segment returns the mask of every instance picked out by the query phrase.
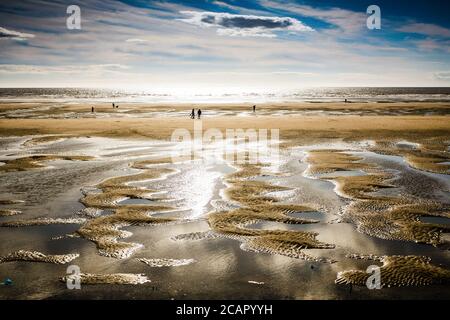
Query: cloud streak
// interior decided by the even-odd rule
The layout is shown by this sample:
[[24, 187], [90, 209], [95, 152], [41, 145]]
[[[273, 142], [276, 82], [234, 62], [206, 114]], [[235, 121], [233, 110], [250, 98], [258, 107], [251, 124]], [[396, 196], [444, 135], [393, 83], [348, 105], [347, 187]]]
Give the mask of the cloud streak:
[[366, 27], [366, 17], [365, 13], [338, 8], [317, 8], [307, 5], [302, 5], [289, 2], [282, 2], [267, 0], [261, 0], [260, 2], [263, 6], [274, 9], [281, 10], [297, 14], [306, 17], [310, 17], [324, 21], [329, 24], [336, 26], [342, 31], [352, 33], [359, 31]]
[[286, 17], [275, 17], [248, 15], [242, 15], [218, 12], [181, 11], [182, 14], [189, 16], [189, 18], [179, 20], [193, 25], [205, 28], [216, 28], [218, 35], [250, 37], [276, 37], [275, 31], [302, 32], [309, 32], [315, 30], [294, 18]]
[[25, 40], [29, 38], [34, 38], [35, 36], [34, 34], [24, 33], [12, 30], [7, 29], [2, 27], [0, 27], [0, 39], [6, 39], [21, 40]]
[[128, 67], [124, 65], [118, 64], [102, 64], [90, 65], [78, 66], [74, 65], [68, 66], [50, 66], [28, 65], [6, 64], [0, 64], [0, 73], [23, 74], [38, 74], [61, 73], [66, 73], [107, 72], [119, 72], [128, 69]]
[[431, 52], [434, 51], [441, 51], [445, 52], [450, 53], [450, 41], [446, 40], [442, 41], [438, 41], [430, 38], [426, 38], [428, 39], [414, 41], [411, 43], [414, 43], [417, 47], [419, 49], [423, 51]]
[[413, 23], [401, 27], [396, 30], [398, 31], [408, 33], [412, 33], [424, 35], [429, 36], [435, 36], [439, 37], [450, 38], [450, 29], [445, 28], [437, 25], [432, 24], [420, 23]]
[[450, 71], [441, 71], [443, 72], [438, 72], [434, 73], [434, 77], [439, 80], [448, 81], [450, 80]]
[[131, 39], [127, 39], [126, 42], [131, 43], [143, 43], [147, 42], [147, 40], [138, 38], [129, 38]]

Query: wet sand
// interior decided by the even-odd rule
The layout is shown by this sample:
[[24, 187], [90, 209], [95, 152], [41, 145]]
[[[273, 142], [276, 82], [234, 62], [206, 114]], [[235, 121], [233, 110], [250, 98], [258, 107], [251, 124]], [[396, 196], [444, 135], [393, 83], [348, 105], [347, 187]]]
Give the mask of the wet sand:
[[[309, 102], [295, 103], [291, 102], [277, 103], [262, 103], [257, 105], [256, 112], [252, 112], [252, 105], [236, 103], [223, 104], [219, 103], [206, 104], [180, 103], [172, 104], [168, 103], [152, 104], [132, 103], [120, 104], [119, 108], [114, 108], [108, 103], [62, 103], [32, 102], [22, 103], [0, 102], [0, 118], [25, 118], [36, 119], [55, 118], [59, 119], [78, 118], [157, 118], [178, 117], [187, 117], [192, 109], [202, 108], [205, 116], [215, 117], [222, 116], [241, 118], [260, 116], [323, 116], [346, 115], [371, 116], [382, 115], [386, 116], [401, 115], [422, 115], [426, 116], [450, 114], [450, 104], [445, 102], [401, 102], [366, 103], [356, 102], [352, 103], [320, 102]], [[91, 113], [91, 106], [95, 109], [95, 113]]]
[[[221, 163], [208, 161], [219, 145], [210, 144], [202, 161], [171, 162], [169, 156], [181, 148], [169, 138], [175, 128], [193, 129], [193, 120], [175, 115], [154, 119], [152, 112], [166, 113], [169, 107], [180, 113], [192, 106], [133, 106], [128, 116], [100, 116], [107, 105], [97, 105], [98, 113], [73, 118], [67, 113], [78, 114], [87, 106], [19, 105], [24, 109], [30, 108], [32, 117], [14, 115], [17, 106], [1, 103], [0, 110], [13, 115], [0, 118], [0, 190], [0, 277], [13, 278], [14, 286], [0, 286], [0, 299], [225, 299], [229, 298], [324, 299], [446, 299], [450, 297], [449, 277], [450, 263], [448, 225], [450, 218], [450, 118], [447, 114], [449, 106], [441, 103], [395, 104], [294, 104], [258, 106], [257, 115], [238, 116], [246, 106], [214, 106], [216, 114], [204, 113], [203, 129], [216, 128], [222, 131], [228, 128], [280, 129], [281, 146], [279, 159], [267, 157], [254, 164], [236, 165], [225, 157]], [[386, 283], [382, 290], [369, 290], [365, 285], [367, 266], [380, 265]], [[65, 270], [70, 264], [80, 266], [82, 290], [68, 290], [64, 281], [72, 279]], [[61, 118], [55, 119], [39, 107], [61, 111]], [[287, 112], [271, 116], [278, 108]], [[310, 108], [317, 115], [303, 115]]]
[[[293, 143], [299, 143], [316, 140], [343, 139], [363, 140], [364, 138], [405, 140], [431, 138], [448, 140], [449, 125], [449, 116], [431, 116], [427, 117], [415, 116], [371, 116], [365, 117], [351, 116], [308, 117], [294, 116], [284, 117], [237, 118], [223, 117], [204, 118], [202, 124], [203, 130], [216, 127], [220, 130], [229, 129], [280, 129], [280, 138], [288, 140], [297, 140]], [[145, 119], [24, 119], [0, 119], [0, 132], [2, 136], [53, 135], [90, 136], [165, 140], [169, 140], [175, 129], [184, 128], [193, 132], [193, 122], [186, 117], [181, 118]]]

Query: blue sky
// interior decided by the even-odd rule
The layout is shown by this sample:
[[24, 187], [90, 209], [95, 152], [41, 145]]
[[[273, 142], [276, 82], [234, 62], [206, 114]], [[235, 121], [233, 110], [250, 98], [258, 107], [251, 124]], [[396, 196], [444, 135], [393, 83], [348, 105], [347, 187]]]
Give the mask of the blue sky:
[[[272, 90], [320, 86], [450, 86], [450, 1], [382, 1], [378, 0], [300, 1], [259, 0], [245, 1], [230, 0], [176, 1], [111, 1], [107, 0], [69, 1], [24, 0], [26, 1], [0, 1], [0, 87], [12, 87], [31, 86], [140, 88], [152, 90], [218, 90]], [[81, 8], [81, 30], [68, 30], [66, 26], [67, 8], [72, 3]], [[366, 25], [367, 7], [374, 4], [381, 8], [381, 30], [369, 30]]]

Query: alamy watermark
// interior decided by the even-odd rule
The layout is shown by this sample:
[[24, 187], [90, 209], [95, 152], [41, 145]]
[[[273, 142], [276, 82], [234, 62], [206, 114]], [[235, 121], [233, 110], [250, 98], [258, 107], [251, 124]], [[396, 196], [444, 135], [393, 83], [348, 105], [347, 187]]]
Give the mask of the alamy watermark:
[[369, 290], [377, 289], [381, 289], [381, 269], [379, 266], [375, 265], [371, 265], [366, 269], [366, 273], [371, 274], [366, 281], [366, 285]]
[[367, 19], [366, 23], [367, 27], [370, 31], [375, 29], [380, 30], [381, 28], [381, 10], [379, 6], [377, 5], [371, 5], [367, 8], [366, 12], [370, 15]]
[[75, 289], [80, 290], [81, 288], [81, 281], [80, 277], [81, 271], [79, 266], [77, 265], [69, 265], [66, 271], [67, 274], [66, 279], [66, 285], [67, 289], [71, 290]]
[[195, 121], [194, 124], [193, 132], [185, 128], [181, 128], [174, 130], [171, 137], [171, 141], [178, 144], [171, 154], [172, 162], [180, 162], [196, 160], [199, 161], [221, 163], [225, 161], [237, 164], [256, 164], [266, 159], [275, 162], [279, 159], [279, 129], [243, 129], [241, 128], [220, 130], [216, 128], [203, 129], [202, 121]]
[[[77, 5], [69, 5], [66, 10], [66, 13], [70, 15], [66, 20], [67, 29], [72, 30], [81, 30], [81, 8]], [[366, 12], [369, 16], [366, 21], [366, 25], [369, 30], [381, 30], [381, 8], [377, 5], [371, 5], [367, 7]]]
[[70, 15], [66, 20], [66, 23], [67, 29], [72, 30], [80, 30], [81, 28], [81, 10], [79, 6], [77, 5], [71, 5], [67, 7], [66, 13]]

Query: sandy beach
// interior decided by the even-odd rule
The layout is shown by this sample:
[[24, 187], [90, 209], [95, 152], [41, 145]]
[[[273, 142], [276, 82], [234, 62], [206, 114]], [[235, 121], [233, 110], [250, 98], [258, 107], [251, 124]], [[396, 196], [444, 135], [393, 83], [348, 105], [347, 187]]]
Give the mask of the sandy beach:
[[25, 0], [0, 2], [0, 303], [4, 301], [3, 315], [29, 309], [46, 315], [54, 313], [53, 303], [76, 302], [72, 313], [88, 310], [75, 301], [87, 301], [103, 318], [109, 312], [128, 318], [135, 312], [174, 317], [267, 318], [287, 314], [331, 312], [331, 317], [346, 316], [357, 307], [376, 312], [397, 309], [406, 317], [420, 310], [440, 310], [450, 298], [450, 54], [450, 1], [362, 1], [264, 0], [175, 0], [139, 1], [97, 0], [75, 1]]
[[[108, 137], [138, 137], [162, 139], [169, 139], [174, 129], [181, 128], [192, 130], [194, 123], [188, 118], [192, 108], [203, 109], [202, 125], [205, 130], [209, 128], [230, 129], [241, 128], [266, 129], [277, 128], [284, 132], [319, 132], [335, 131], [336, 137], [343, 137], [353, 131], [352, 136], [359, 131], [371, 131], [375, 134], [383, 135], [389, 130], [397, 132], [431, 132], [448, 131], [448, 118], [450, 111], [450, 103], [323, 103], [294, 103], [262, 104], [257, 106], [257, 112], [253, 113], [250, 105], [238, 104], [136, 104], [127, 104], [118, 109], [112, 109], [111, 104], [57, 103], [0, 103], [0, 128], [2, 135], [46, 134], [94, 135]], [[96, 110], [90, 113], [92, 107]]]
[[[450, 262], [449, 258], [450, 184], [450, 105], [443, 103], [294, 103], [258, 105], [255, 113], [246, 105], [139, 104], [121, 105], [118, 111], [105, 104], [0, 103], [0, 182], [1, 189], [0, 210], [0, 273], [13, 275], [18, 285], [0, 293], [2, 299], [76, 299], [80, 298], [145, 299], [262, 299], [416, 299], [449, 297]], [[170, 139], [175, 129], [185, 129], [192, 134], [200, 122], [203, 134], [212, 128], [224, 133], [229, 129], [278, 129], [280, 139], [276, 144], [279, 155], [276, 159], [269, 153], [255, 162], [235, 163], [225, 153], [219, 162], [214, 157], [221, 145], [206, 142], [200, 157], [178, 163], [171, 155], [181, 151], [180, 144]], [[369, 290], [366, 286], [368, 265], [381, 266], [383, 290]], [[80, 267], [82, 290], [68, 290], [66, 284], [73, 280], [66, 269], [69, 264]], [[234, 141], [247, 160], [254, 146], [245, 149], [245, 141]], [[192, 107], [203, 109], [202, 120], [188, 118]]]

